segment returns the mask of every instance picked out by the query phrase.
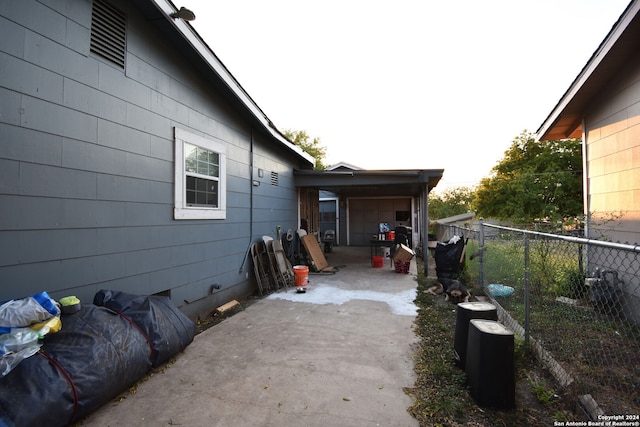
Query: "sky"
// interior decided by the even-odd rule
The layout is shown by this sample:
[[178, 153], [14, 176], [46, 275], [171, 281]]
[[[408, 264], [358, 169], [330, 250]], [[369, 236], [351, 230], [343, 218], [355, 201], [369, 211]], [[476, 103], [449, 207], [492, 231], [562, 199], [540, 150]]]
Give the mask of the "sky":
[[194, 28], [272, 122], [281, 130], [303, 130], [327, 149], [326, 164], [345, 162], [366, 169], [445, 169], [436, 191], [462, 186], [475, 186], [499, 162], [515, 137], [525, 130], [535, 133], [626, 8], [630, 0], [387, 0], [173, 0], [177, 7], [185, 6], [195, 12]]

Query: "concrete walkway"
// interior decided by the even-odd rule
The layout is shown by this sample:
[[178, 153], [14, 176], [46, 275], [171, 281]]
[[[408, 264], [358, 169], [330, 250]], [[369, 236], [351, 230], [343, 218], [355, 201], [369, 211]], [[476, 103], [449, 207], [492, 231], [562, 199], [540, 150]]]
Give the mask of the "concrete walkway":
[[383, 268], [370, 268], [368, 248], [334, 247], [333, 252], [325, 255], [331, 265], [347, 265], [334, 275], [310, 275], [310, 285], [306, 293], [281, 292], [262, 299], [197, 336], [192, 344], [170, 366], [139, 384], [135, 394], [124, 393], [125, 399], [103, 407], [86, 419], [84, 425], [99, 426], [154, 426], [171, 425], [194, 426], [418, 426], [417, 421], [405, 410], [413, 404], [402, 388], [413, 386], [415, 379], [413, 368], [413, 346], [417, 339], [413, 331], [416, 309], [412, 302], [415, 297], [415, 260], [409, 274], [398, 274], [386, 263]]

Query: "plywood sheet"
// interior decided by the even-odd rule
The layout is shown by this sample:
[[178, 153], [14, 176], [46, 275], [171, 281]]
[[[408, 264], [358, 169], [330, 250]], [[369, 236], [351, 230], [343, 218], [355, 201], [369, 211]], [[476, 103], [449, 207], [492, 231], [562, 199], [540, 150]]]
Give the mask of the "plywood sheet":
[[311, 260], [312, 264], [312, 268], [316, 271], [324, 271], [328, 270], [333, 269], [328, 263], [316, 239], [316, 235], [309, 234], [302, 237], [302, 242], [305, 249]]

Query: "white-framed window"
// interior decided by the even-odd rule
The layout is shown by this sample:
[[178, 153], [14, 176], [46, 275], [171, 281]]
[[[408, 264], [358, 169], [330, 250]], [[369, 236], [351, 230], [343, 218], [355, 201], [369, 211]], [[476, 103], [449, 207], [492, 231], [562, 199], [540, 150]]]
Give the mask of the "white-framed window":
[[175, 127], [175, 188], [174, 219], [226, 219], [226, 155], [225, 144], [193, 134]]

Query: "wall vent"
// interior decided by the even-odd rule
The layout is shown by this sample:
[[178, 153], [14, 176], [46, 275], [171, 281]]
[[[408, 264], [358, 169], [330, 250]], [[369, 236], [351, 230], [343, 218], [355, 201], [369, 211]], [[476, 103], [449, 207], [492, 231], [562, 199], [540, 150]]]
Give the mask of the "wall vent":
[[113, 63], [124, 70], [125, 64], [126, 40], [126, 15], [122, 12], [102, 0], [93, 0], [90, 50], [91, 52]]
[[278, 186], [278, 173], [276, 172], [271, 172], [271, 185], [274, 186]]

